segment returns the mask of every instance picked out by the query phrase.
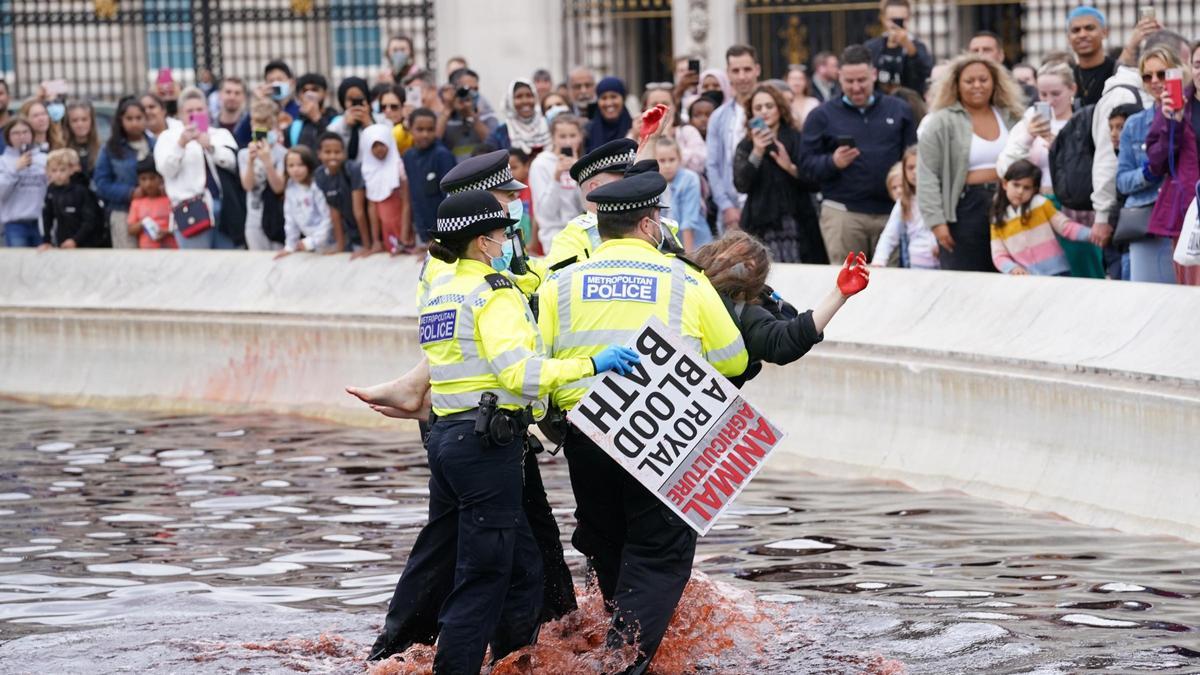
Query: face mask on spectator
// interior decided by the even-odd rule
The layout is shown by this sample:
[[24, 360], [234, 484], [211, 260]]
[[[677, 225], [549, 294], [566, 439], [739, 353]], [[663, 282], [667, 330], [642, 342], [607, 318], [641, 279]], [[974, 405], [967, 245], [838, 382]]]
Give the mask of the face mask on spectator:
[[409, 60], [409, 56], [404, 52], [398, 51], [391, 54], [391, 63], [394, 71], [398, 73], [403, 71], [408, 64]]
[[46, 109], [52, 123], [60, 123], [65, 116], [66, 108], [63, 103], [55, 101], [46, 105]]

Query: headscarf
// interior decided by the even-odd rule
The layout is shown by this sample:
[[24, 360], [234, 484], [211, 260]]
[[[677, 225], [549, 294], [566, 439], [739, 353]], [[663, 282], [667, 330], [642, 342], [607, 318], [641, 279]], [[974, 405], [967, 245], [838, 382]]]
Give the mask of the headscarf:
[[530, 117], [522, 118], [517, 112], [514, 101], [516, 89], [521, 86], [525, 86], [532, 92], [537, 92], [531, 81], [524, 79], [516, 79], [510, 85], [505, 101], [506, 124], [511, 147], [518, 148], [530, 154], [534, 148], [542, 148], [550, 146], [551, 138], [548, 123], [536, 102], [536, 93], [533, 113]]
[[589, 152], [611, 141], [626, 137], [632, 127], [632, 117], [623, 103], [627, 93], [625, 85], [619, 78], [610, 76], [601, 79], [597, 86], [597, 98], [608, 92], [618, 93], [622, 98], [622, 104], [618, 118], [614, 121], [608, 121], [598, 112], [588, 125], [588, 137], [585, 151]]
[[[364, 149], [360, 161], [368, 200], [374, 202], [384, 201], [400, 186], [404, 171], [403, 164], [396, 146], [393, 130], [391, 124], [373, 124], [362, 131], [362, 141]], [[370, 148], [377, 142], [382, 143], [388, 147], [387, 156], [382, 160], [376, 158]]]
[[705, 79], [710, 76], [716, 78], [720, 85], [723, 96], [722, 102], [728, 102], [735, 99], [736, 95], [728, 78], [727, 73], [723, 70], [714, 68], [706, 70], [701, 73], [699, 81], [701, 88]]
[[[347, 99], [348, 91], [352, 88], [358, 88], [366, 98], [369, 106], [371, 102], [371, 88], [364, 78], [357, 77], [347, 77], [341, 81], [338, 87], [337, 96], [340, 105], [344, 112], [347, 108]], [[352, 125], [343, 117], [344, 126], [349, 133], [347, 145], [347, 156], [352, 159], [359, 157], [359, 136], [362, 129], [356, 125]]]

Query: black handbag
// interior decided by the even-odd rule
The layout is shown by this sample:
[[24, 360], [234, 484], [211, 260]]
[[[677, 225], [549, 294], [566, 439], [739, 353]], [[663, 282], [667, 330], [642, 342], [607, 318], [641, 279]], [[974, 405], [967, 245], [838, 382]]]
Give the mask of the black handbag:
[[1148, 226], [1152, 210], [1151, 206], [1141, 207], [1120, 208], [1118, 220], [1113, 239], [1114, 244], [1125, 244], [1148, 238]]

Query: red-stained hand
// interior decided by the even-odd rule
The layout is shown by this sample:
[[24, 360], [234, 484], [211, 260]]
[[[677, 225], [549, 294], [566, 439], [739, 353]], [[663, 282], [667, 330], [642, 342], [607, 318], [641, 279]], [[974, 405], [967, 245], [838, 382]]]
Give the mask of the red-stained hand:
[[846, 260], [837, 277], [837, 286], [842, 295], [846, 297], [852, 296], [866, 288], [869, 282], [870, 271], [866, 259], [865, 253], [861, 252], [856, 253], [852, 252], [847, 255]]
[[642, 116], [642, 121], [640, 139], [643, 142], [657, 131], [668, 109], [665, 105], [659, 104], [654, 107], [644, 112]]

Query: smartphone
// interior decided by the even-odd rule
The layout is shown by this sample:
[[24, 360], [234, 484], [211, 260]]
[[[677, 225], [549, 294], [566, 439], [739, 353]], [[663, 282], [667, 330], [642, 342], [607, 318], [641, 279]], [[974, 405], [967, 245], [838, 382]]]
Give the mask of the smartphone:
[[282, 83], [272, 83], [271, 86], [272, 97], [276, 99], [283, 97], [284, 89]]
[[406, 103], [416, 106], [420, 105], [422, 98], [422, 89], [418, 86], [410, 86], [405, 88], [405, 103]]
[[566, 147], [561, 150], [560, 154], [565, 157], [574, 157], [574, 148]]
[[22, 155], [28, 154], [32, 152], [35, 146], [32, 144], [25, 144], [20, 147], [19, 153]]
[[194, 113], [189, 116], [189, 122], [201, 133], [207, 132], [209, 128], [209, 121], [207, 115], [203, 113]]
[[753, 130], [763, 130], [767, 129], [767, 125], [764, 120], [760, 117], [755, 117], [751, 119], [749, 126]]
[[1038, 101], [1040, 102], [1035, 102], [1034, 107], [1036, 114], [1047, 121], [1052, 121], [1052, 109], [1050, 103]]
[[689, 59], [688, 64], [688, 71], [698, 74], [700, 73], [700, 59]]
[[1181, 68], [1171, 68], [1166, 71], [1166, 76], [1165, 87], [1174, 105], [1178, 106], [1182, 105], [1184, 101], [1183, 94], [1183, 72]]
[[1154, 6], [1144, 6], [1139, 8], [1139, 20], [1152, 19], [1156, 19], [1156, 14]]
[[897, 27], [903, 29], [905, 26], [906, 20], [902, 18], [896, 18], [892, 19], [892, 23]]
[[66, 95], [69, 89], [69, 85], [65, 79], [55, 79], [44, 82], [43, 86], [49, 99], [57, 99]]
[[266, 139], [268, 135], [268, 129], [261, 128], [257, 128], [252, 130], [252, 140], [255, 142], [262, 141]]
[[837, 136], [835, 140], [835, 147], [845, 147], [856, 148], [856, 141], [854, 137], [846, 135]]

